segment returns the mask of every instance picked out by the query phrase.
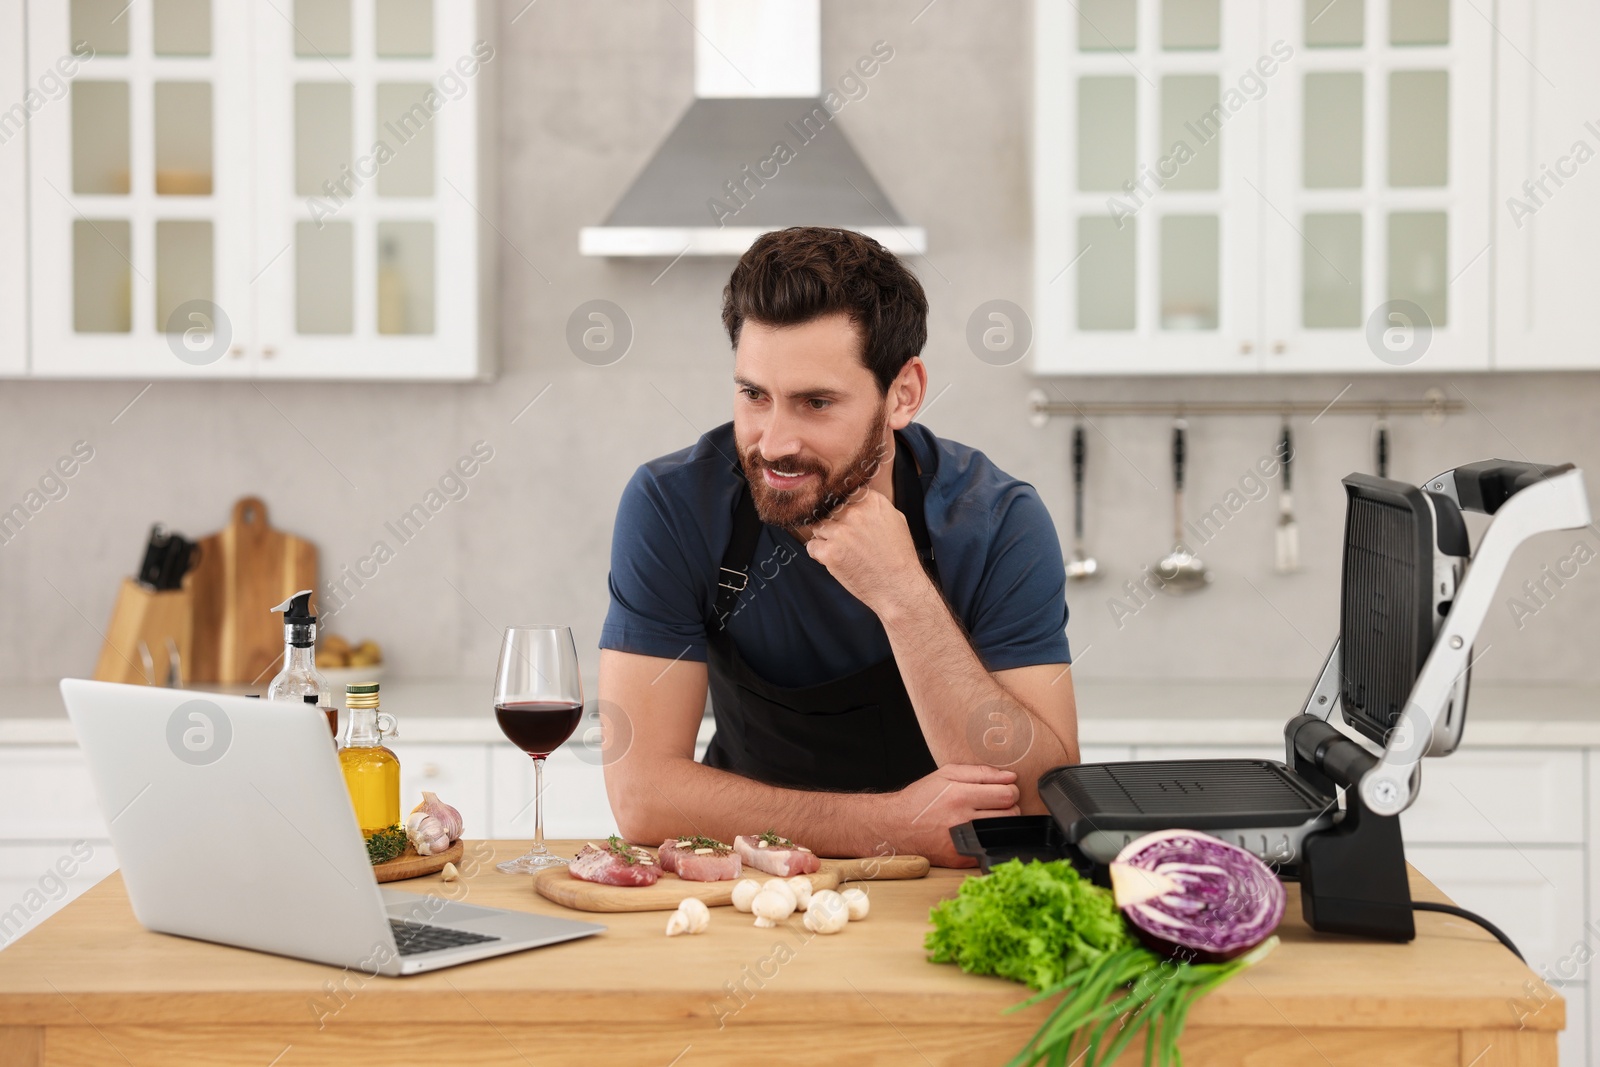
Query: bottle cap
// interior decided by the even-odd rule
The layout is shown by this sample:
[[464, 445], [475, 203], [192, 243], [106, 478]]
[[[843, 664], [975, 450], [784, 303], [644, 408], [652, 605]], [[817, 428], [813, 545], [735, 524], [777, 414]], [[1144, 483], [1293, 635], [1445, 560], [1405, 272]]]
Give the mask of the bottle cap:
[[366, 682], [364, 683], [350, 683], [346, 685], [347, 706], [351, 708], [376, 708], [379, 703], [379, 682]]

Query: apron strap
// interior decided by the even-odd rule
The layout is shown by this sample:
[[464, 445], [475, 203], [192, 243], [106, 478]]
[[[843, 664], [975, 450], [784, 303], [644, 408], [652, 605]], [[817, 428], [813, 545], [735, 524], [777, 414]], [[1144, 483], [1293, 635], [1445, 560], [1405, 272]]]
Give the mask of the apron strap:
[[[735, 507], [732, 535], [719, 568], [713, 619], [718, 630], [722, 629], [748, 583], [748, 571], [763, 525], [755, 508], [742, 468], [736, 466], [741, 478], [738, 501]], [[937, 586], [938, 579], [925, 513], [923, 492], [913, 453], [901, 431], [895, 431], [896, 457], [893, 475], [896, 505], [905, 515], [919, 558]]]

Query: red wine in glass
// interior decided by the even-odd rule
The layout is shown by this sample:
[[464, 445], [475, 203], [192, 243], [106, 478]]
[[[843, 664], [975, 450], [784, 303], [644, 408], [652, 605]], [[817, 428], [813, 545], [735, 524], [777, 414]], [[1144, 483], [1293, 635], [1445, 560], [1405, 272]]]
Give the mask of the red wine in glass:
[[544, 758], [570, 738], [581, 719], [584, 705], [580, 702], [552, 701], [514, 701], [495, 705], [495, 711], [499, 727], [508, 740], [531, 756]]
[[571, 736], [581, 719], [584, 704], [582, 684], [574, 639], [570, 627], [555, 625], [506, 628], [497, 666], [493, 701], [498, 725], [509, 740], [532, 758], [534, 765], [534, 839], [526, 855], [497, 864], [498, 869], [507, 873], [535, 873], [548, 867], [565, 865], [569, 858], [553, 854], [544, 841], [543, 820], [544, 760]]

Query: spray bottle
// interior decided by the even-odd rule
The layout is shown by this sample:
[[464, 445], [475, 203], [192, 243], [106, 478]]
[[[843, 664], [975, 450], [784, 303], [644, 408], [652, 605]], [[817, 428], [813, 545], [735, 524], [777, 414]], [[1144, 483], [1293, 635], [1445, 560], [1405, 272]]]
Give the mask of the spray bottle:
[[297, 704], [315, 704], [323, 710], [329, 722], [330, 730], [337, 738], [337, 709], [333, 706], [328, 683], [315, 667], [314, 654], [317, 618], [310, 612], [309, 602], [313, 591], [303, 589], [270, 610], [283, 613], [285, 640], [284, 667], [269, 683], [267, 699], [293, 702]]

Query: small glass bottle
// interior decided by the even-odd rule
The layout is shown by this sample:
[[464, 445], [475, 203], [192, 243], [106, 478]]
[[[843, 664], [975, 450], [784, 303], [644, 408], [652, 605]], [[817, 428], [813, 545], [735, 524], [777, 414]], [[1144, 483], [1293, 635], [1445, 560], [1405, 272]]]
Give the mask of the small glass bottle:
[[397, 735], [394, 717], [379, 711], [379, 684], [370, 682], [350, 684], [346, 686], [348, 725], [343, 747], [338, 752], [346, 784], [360, 828], [365, 836], [400, 823], [399, 779], [401, 766], [395, 754], [382, 744], [384, 740]]

